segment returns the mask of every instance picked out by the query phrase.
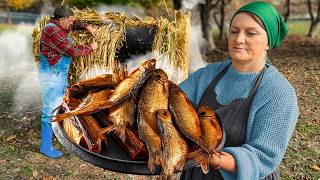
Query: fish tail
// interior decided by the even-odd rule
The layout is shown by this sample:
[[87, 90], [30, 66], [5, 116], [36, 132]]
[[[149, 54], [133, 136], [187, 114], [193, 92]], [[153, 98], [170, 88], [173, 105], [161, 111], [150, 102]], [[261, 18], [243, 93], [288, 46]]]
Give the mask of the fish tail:
[[197, 155], [195, 155], [194, 159], [198, 162], [201, 168], [203, 173], [206, 174], [209, 172], [209, 157], [204, 153], [206, 152], [198, 151]]
[[115, 134], [116, 132], [123, 143], [124, 143], [126, 138], [126, 132], [125, 134], [126, 130], [126, 127], [124, 126], [119, 126], [115, 127]]
[[155, 155], [151, 152], [149, 152], [148, 165], [148, 169], [151, 170], [149, 171], [153, 173], [155, 169]]
[[103, 134], [107, 133], [107, 134], [115, 130], [115, 127], [116, 126], [113, 125], [100, 129], [99, 134]]
[[174, 174], [173, 170], [171, 173], [170, 170], [166, 169], [165, 171], [164, 169], [159, 178], [159, 180], [170, 180], [173, 174]]
[[57, 115], [52, 117], [52, 122], [58, 122], [63, 120], [72, 116], [73, 116], [75, 115], [71, 112], [66, 112], [68, 113], [59, 114]]
[[203, 149], [204, 150], [209, 154], [216, 154], [219, 152], [217, 150], [209, 146], [204, 140], [200, 139], [196, 141], [199, 142], [197, 144], [201, 146]]

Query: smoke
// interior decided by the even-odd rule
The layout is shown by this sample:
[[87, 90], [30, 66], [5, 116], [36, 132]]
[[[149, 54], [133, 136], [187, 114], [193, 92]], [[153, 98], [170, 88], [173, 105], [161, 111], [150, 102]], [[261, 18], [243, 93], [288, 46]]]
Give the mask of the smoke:
[[106, 5], [102, 4], [104, 5], [98, 5], [100, 6], [96, 7], [96, 10], [103, 13], [106, 12], [113, 12], [124, 13], [124, 12], [128, 15], [136, 16], [138, 17], [142, 17], [146, 15], [145, 11], [141, 8], [137, 8], [129, 6], [117, 5]]
[[[32, 53], [32, 40], [31, 35], [33, 26], [27, 25], [22, 24], [17, 26], [14, 30], [5, 30], [0, 33], [0, 47], [1, 51], [0, 56], [0, 78], [1, 82], [13, 83], [13, 87], [17, 87], [11, 90], [14, 92], [13, 103], [13, 110], [23, 113], [31, 107], [34, 107], [35, 104], [39, 105], [41, 101], [40, 97], [41, 97], [37, 70]], [[1, 86], [5, 86], [2, 83]]]
[[182, 5], [181, 9], [187, 10], [191, 10], [192, 9], [198, 4], [205, 4], [205, 1], [203, 0], [184, 0], [182, 1]]
[[207, 65], [207, 63], [203, 60], [201, 52], [201, 49], [205, 49], [203, 48], [206, 47], [206, 42], [204, 38], [202, 37], [201, 26], [202, 25], [193, 25], [195, 26], [191, 26], [190, 39], [190, 47], [189, 54], [190, 58], [189, 59], [189, 74], [194, 72], [200, 68], [201, 68]]

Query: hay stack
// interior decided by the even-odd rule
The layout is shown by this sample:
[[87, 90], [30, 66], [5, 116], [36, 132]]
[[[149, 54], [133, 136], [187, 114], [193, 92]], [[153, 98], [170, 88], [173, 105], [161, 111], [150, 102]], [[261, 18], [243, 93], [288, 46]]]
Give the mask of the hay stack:
[[[158, 59], [165, 54], [167, 63], [170, 67], [161, 67], [166, 71], [168, 69], [178, 69], [178, 79], [173, 80], [178, 83], [187, 78], [188, 74], [189, 58], [190, 13], [183, 13], [179, 11], [175, 13], [176, 17], [175, 21], [170, 21], [164, 18], [160, 18], [156, 19], [151, 17], [147, 17], [143, 19], [135, 17], [129, 17], [124, 14], [118, 13], [105, 13], [103, 14], [91, 9], [81, 10], [73, 9], [75, 18], [76, 20], [85, 22], [97, 28], [99, 32], [99, 37], [95, 39], [85, 31], [75, 31], [70, 34], [76, 44], [87, 44], [95, 41], [99, 44], [99, 48], [93, 53], [87, 56], [73, 59], [69, 74], [69, 80], [71, 84], [78, 81], [83, 74], [88, 72], [91, 68], [102, 69], [108, 71], [117, 71], [117, 69], [119, 62], [116, 56], [116, 53], [121, 47], [125, 41], [125, 28], [150, 27], [155, 27], [157, 30], [153, 43], [154, 58]], [[39, 63], [41, 29], [45, 26], [50, 17], [46, 16], [40, 21], [39, 25], [34, 28], [32, 35], [34, 39], [33, 46], [33, 55], [34, 53], [36, 63]], [[177, 73], [167, 72], [170, 78]]]

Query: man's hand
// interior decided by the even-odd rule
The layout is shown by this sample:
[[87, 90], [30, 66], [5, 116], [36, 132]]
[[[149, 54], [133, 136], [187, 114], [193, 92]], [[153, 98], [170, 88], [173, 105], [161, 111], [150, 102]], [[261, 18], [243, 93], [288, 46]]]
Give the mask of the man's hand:
[[86, 25], [86, 29], [93, 37], [97, 38], [98, 36], [98, 34], [97, 29], [92, 27], [93, 26], [88, 25], [87, 27]]
[[96, 42], [92, 42], [90, 45], [93, 50], [96, 50], [98, 48], [98, 44]]

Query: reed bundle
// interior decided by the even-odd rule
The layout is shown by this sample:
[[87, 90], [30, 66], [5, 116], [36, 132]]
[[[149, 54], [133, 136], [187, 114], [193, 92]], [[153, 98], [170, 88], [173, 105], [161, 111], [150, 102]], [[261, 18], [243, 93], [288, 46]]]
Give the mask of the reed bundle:
[[[142, 19], [137, 17], [130, 17], [122, 13], [100, 13], [92, 9], [87, 9], [83, 10], [73, 9], [75, 19], [89, 24], [96, 27], [99, 33], [99, 37], [95, 38], [93, 37], [85, 31], [73, 31], [70, 35], [74, 43], [79, 45], [88, 44], [94, 41], [98, 43], [99, 47], [95, 52], [89, 55], [73, 59], [70, 69], [69, 76], [69, 82], [72, 84], [78, 81], [83, 74], [88, 72], [91, 68], [101, 69], [108, 71], [116, 71], [119, 63], [116, 54], [122, 46], [125, 41], [125, 28], [150, 27], [156, 27], [156, 34], [153, 43], [153, 52], [157, 52], [154, 58], [158, 58], [164, 55], [168, 57], [167, 60], [169, 65], [173, 68], [181, 70], [178, 81], [180, 82], [188, 77], [189, 53], [189, 41], [190, 19], [190, 13], [184, 13], [177, 10], [175, 21], [171, 21], [164, 18], [158, 18], [146, 17]], [[33, 44], [33, 55], [34, 53], [36, 63], [39, 63], [41, 30], [46, 24], [50, 18], [48, 15], [39, 22], [39, 25], [34, 28], [32, 35], [34, 39]], [[174, 73], [168, 72], [169, 76]]]

